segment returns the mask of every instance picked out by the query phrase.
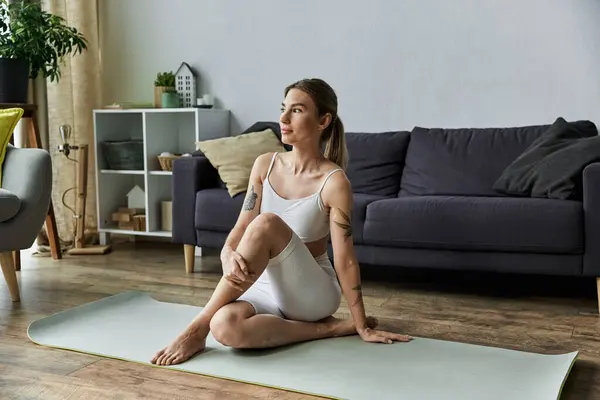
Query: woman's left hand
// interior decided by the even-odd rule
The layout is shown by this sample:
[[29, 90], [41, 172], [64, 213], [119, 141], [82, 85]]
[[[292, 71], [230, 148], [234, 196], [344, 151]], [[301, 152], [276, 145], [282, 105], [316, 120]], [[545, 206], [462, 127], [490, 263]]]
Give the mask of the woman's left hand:
[[412, 337], [405, 335], [398, 334], [379, 330], [375, 330], [370, 328], [368, 328], [358, 331], [361, 338], [366, 342], [383, 343], [390, 344], [396, 341], [399, 342], [408, 342], [412, 340]]

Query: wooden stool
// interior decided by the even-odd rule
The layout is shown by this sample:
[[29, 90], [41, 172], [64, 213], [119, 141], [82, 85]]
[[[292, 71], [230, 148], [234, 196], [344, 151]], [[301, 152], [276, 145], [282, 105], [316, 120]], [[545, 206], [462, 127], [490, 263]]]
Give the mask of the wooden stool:
[[[27, 137], [27, 142], [25, 147], [34, 148], [42, 148], [36, 116], [37, 105], [33, 104], [22, 104], [0, 103], [0, 109], [16, 108], [20, 108], [24, 110], [24, 113], [22, 119], [29, 119], [29, 127]], [[61, 259], [62, 255], [55, 217], [52, 201], [51, 200], [45, 222], [46, 231], [48, 236], [51, 252], [53, 259]], [[15, 251], [13, 255], [16, 270], [20, 270], [20, 251]], [[14, 138], [11, 136], [11, 144], [14, 144]]]

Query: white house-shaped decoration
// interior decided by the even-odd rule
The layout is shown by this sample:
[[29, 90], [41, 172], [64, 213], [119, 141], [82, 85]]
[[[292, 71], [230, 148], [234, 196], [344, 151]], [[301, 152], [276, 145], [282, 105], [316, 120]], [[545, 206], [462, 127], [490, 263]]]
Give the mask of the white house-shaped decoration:
[[131, 189], [127, 195], [128, 201], [128, 208], [137, 209], [145, 209], [145, 192], [137, 185]]
[[183, 62], [180, 66], [176, 73], [176, 89], [179, 96], [182, 107], [193, 107], [196, 103], [197, 94], [196, 83], [196, 75], [192, 69], [187, 63]]

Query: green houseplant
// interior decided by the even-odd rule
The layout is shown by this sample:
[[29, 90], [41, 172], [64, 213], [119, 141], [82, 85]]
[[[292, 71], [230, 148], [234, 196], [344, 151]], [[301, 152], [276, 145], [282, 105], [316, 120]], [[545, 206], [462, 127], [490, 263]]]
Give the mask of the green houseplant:
[[164, 91], [161, 96], [161, 108], [176, 108], [180, 106], [179, 96], [175, 87], [167, 87]]
[[156, 77], [154, 84], [154, 105], [157, 109], [162, 107], [162, 97], [163, 93], [175, 91], [175, 74], [171, 71], [169, 72], [159, 72]]
[[58, 82], [61, 77], [61, 67], [66, 56], [79, 54], [87, 49], [87, 41], [83, 35], [74, 28], [67, 25], [65, 20], [61, 17], [44, 11], [38, 1], [26, 2], [22, 0], [8, 3], [8, 0], [0, 0], [0, 102], [9, 103], [26, 103], [29, 80], [42, 76], [53, 82]]

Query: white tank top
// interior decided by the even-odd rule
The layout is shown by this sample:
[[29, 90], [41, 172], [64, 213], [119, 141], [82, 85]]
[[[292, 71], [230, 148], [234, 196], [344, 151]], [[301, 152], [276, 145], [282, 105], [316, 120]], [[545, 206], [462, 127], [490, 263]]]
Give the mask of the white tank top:
[[325, 178], [318, 191], [310, 196], [298, 199], [286, 199], [279, 196], [270, 185], [269, 178], [277, 153], [275, 153], [271, 161], [263, 186], [260, 213], [272, 212], [284, 220], [303, 242], [308, 243], [318, 240], [328, 235], [330, 228], [328, 212], [323, 203], [320, 194], [330, 176], [334, 173], [343, 170], [338, 168], [330, 172]]

